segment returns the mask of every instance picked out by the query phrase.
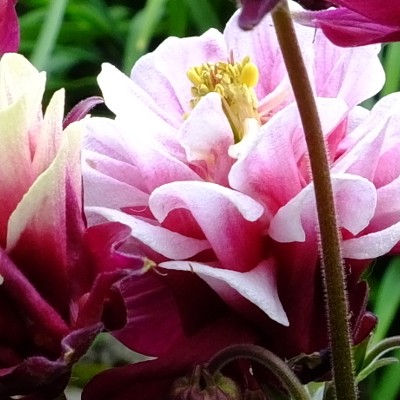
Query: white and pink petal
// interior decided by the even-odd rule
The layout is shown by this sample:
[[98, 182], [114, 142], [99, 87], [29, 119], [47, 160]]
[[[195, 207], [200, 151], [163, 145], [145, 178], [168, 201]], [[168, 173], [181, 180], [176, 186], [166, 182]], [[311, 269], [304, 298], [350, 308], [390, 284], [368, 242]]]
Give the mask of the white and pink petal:
[[239, 271], [245, 271], [251, 269], [258, 261], [262, 252], [262, 246], [261, 227], [257, 222], [264, 212], [263, 206], [252, 198], [239, 192], [212, 183], [195, 181], [186, 182], [172, 182], [158, 188], [151, 194], [149, 202], [150, 208], [156, 219], [161, 223], [173, 210], [187, 209], [200, 227], [223, 267]]
[[[356, 235], [368, 226], [375, 213], [377, 197], [376, 190], [373, 184], [366, 179], [358, 176], [347, 174], [336, 174], [331, 176], [333, 189], [337, 212], [338, 224], [341, 227]], [[295, 197], [279, 210], [272, 220], [270, 225], [269, 234], [276, 241], [285, 243], [290, 242], [303, 242], [309, 240], [315, 240], [317, 228], [317, 216], [314, 189], [312, 182]]]
[[222, 269], [200, 263], [185, 261], [173, 261], [161, 263], [160, 267], [169, 270], [187, 271], [189, 273], [195, 273], [207, 283], [228, 305], [247, 316], [250, 312], [247, 301], [255, 305], [273, 320], [285, 326], [290, 325], [279, 298], [276, 283], [275, 266], [272, 260], [264, 260], [254, 268], [245, 272], [241, 272], [230, 269]]

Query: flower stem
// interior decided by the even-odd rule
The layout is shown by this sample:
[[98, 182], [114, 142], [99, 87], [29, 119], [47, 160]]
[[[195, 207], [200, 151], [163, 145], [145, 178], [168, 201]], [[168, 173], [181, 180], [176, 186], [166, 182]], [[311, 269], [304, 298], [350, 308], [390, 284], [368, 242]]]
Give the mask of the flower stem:
[[277, 356], [268, 350], [256, 345], [241, 344], [230, 346], [222, 350], [213, 357], [208, 364], [207, 369], [213, 375], [217, 374], [224, 366], [235, 360], [244, 358], [258, 363], [266, 368], [270, 371], [279, 379], [289, 392], [291, 399], [298, 400], [309, 400], [309, 397], [304, 387], [286, 363]]
[[310, 161], [315, 191], [322, 256], [321, 264], [324, 287], [326, 295], [326, 302], [333, 374], [335, 389], [337, 398], [343, 400], [355, 400], [357, 396], [354, 374], [354, 364], [349, 323], [349, 316], [344, 267], [341, 254], [340, 244], [341, 240], [337, 223], [328, 159], [322, 130], [315, 101], [305, 65], [303, 60], [288, 6], [287, 0], [282, 0], [272, 13], [273, 20], [279, 43], [297, 104], [305, 135]]

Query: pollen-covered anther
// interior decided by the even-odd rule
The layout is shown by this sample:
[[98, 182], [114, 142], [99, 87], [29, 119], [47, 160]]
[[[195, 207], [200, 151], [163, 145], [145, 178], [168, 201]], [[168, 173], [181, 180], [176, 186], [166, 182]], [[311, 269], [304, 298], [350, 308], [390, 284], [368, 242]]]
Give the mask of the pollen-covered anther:
[[245, 57], [241, 62], [236, 62], [232, 61], [228, 62], [206, 63], [189, 69], [187, 75], [192, 84], [191, 93], [193, 97], [190, 104], [193, 109], [203, 97], [211, 92], [217, 93], [221, 96], [222, 106], [231, 126], [236, 143], [242, 139], [244, 134], [244, 124], [247, 119], [251, 118], [260, 121], [257, 110], [258, 104], [254, 89], [258, 82], [259, 74], [257, 66], [251, 62], [249, 57]]
[[257, 85], [259, 77], [259, 72], [257, 66], [253, 63], [249, 61], [249, 62], [244, 65], [242, 70], [241, 72], [241, 76], [240, 78], [243, 84], [245, 84], [250, 87], [254, 87]]

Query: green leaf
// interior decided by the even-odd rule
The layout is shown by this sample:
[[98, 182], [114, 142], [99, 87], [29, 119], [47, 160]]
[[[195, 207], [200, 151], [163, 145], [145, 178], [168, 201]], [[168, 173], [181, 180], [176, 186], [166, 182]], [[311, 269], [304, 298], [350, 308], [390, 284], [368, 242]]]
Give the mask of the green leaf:
[[[371, 398], [377, 400], [398, 400], [400, 391], [400, 378], [399, 380], [400, 372], [400, 362], [391, 366], [384, 370], [377, 384], [373, 389]], [[400, 358], [400, 351], [395, 352], [395, 357]]]
[[386, 48], [386, 52], [383, 61], [384, 68], [386, 73], [386, 81], [384, 87], [379, 95], [382, 97], [390, 93], [395, 92], [399, 90], [400, 82], [400, 67], [399, 69], [400, 61], [400, 43], [390, 43]]
[[393, 357], [386, 357], [384, 358], [376, 359], [375, 361], [370, 364], [359, 373], [356, 379], [357, 384], [366, 378], [370, 375], [370, 374], [374, 372], [378, 369], [392, 364], [398, 363], [399, 361], [397, 358]]
[[215, 9], [210, 1], [211, 0], [202, 0], [200, 1], [186, 0], [187, 5], [189, 9], [191, 15], [199, 31], [203, 32], [212, 27], [216, 28], [220, 28], [219, 19]]
[[131, 21], [124, 53], [123, 66], [123, 71], [128, 75], [135, 61], [148, 50], [150, 41], [154, 35], [158, 25], [166, 10], [166, 0], [147, 0], [145, 7], [134, 16]]
[[88, 381], [96, 375], [111, 367], [103, 364], [93, 363], [85, 363], [81, 362], [83, 363], [78, 363], [74, 364], [72, 371], [70, 382], [74, 385], [72, 386], [80, 387], [84, 387]]
[[365, 366], [365, 360], [368, 348], [371, 340], [372, 334], [370, 334], [366, 339], [357, 345], [353, 346], [353, 351], [355, 364], [355, 368], [357, 375]]
[[400, 292], [399, 288], [400, 276], [400, 258], [396, 257], [389, 264], [382, 279], [381, 283], [379, 286], [373, 310], [377, 315], [379, 319], [378, 325], [372, 339], [374, 343], [381, 341], [386, 336], [400, 305]]
[[169, 18], [168, 31], [168, 35], [173, 36], [181, 37], [185, 35], [187, 29], [189, 16], [188, 13], [188, 8], [185, 0], [169, 0], [168, 5]]
[[32, 64], [35, 65], [38, 70], [46, 70], [48, 67], [49, 61], [59, 33], [64, 16], [66, 5], [67, 7], [68, 0], [57, 0], [49, 3], [45, 20], [34, 48], [31, 57]]

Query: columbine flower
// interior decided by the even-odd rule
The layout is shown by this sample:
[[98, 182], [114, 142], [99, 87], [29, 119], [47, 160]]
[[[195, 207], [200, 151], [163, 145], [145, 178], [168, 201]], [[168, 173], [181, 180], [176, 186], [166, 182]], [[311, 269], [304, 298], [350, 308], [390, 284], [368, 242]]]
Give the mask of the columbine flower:
[[[156, 51], [141, 58], [133, 69], [130, 79], [107, 63], [98, 79], [107, 105], [116, 115], [116, 119], [94, 118], [89, 122], [85, 145], [84, 179], [86, 212], [90, 225], [116, 220], [131, 229], [130, 237], [121, 245], [121, 251], [150, 257], [158, 266], [139, 278], [124, 282], [120, 287], [128, 308], [128, 327], [116, 335], [130, 347], [159, 359], [110, 371], [98, 377], [85, 391], [84, 399], [105, 399], [109, 397], [153, 399], [161, 398], [174, 378], [186, 375], [198, 363], [206, 362], [213, 352], [233, 342], [256, 342], [284, 357], [321, 350], [327, 346], [324, 309], [320, 275], [314, 197], [303, 133], [271, 21], [268, 17], [251, 32], [239, 30], [237, 13], [227, 25], [224, 35], [212, 29], [200, 37], [182, 39], [168, 38]], [[386, 160], [385, 153], [400, 143], [394, 134], [388, 137], [387, 125], [369, 125], [361, 123], [369, 112], [354, 106], [381, 89], [385, 77], [377, 57], [378, 46], [350, 49], [335, 48], [321, 33], [305, 27], [297, 27], [303, 52], [312, 80], [332, 163], [332, 177], [341, 228], [345, 237], [344, 249], [349, 272], [349, 290], [354, 338], [357, 342], [370, 331], [374, 321], [365, 314], [365, 284], [357, 284], [359, 275], [370, 259], [388, 252], [400, 238], [397, 231], [385, 231], [400, 220], [398, 212], [384, 223], [378, 210], [380, 182], [386, 186], [397, 176]], [[380, 147], [370, 142], [371, 126], [379, 127]], [[391, 242], [380, 242], [382, 235], [391, 236]], [[369, 162], [372, 151], [377, 163]]]
[[13, 52], [17, 50], [19, 46], [19, 26], [18, 19], [15, 8], [16, 0], [0, 0], [0, 56], [7, 52]]
[[[122, 266], [114, 247], [124, 229], [118, 225], [108, 226], [104, 234], [95, 228], [86, 232], [82, 215], [81, 192], [80, 149], [84, 122], [73, 122], [63, 132], [64, 91], [60, 90], [54, 94], [43, 117], [41, 103], [46, 76], [39, 72], [22, 56], [10, 53], [4, 55], [0, 62], [0, 157], [1, 161], [0, 186], [0, 398], [7, 399], [29, 394], [29, 399], [53, 399], [63, 390], [69, 379], [71, 366], [86, 350], [95, 336], [105, 325], [120, 328], [124, 323], [125, 310], [111, 286], [125, 273], [112, 270]], [[106, 317], [106, 309], [115, 311], [112, 319]], [[91, 253], [98, 246], [102, 252]], [[102, 264], [95, 258], [101, 256]]]

